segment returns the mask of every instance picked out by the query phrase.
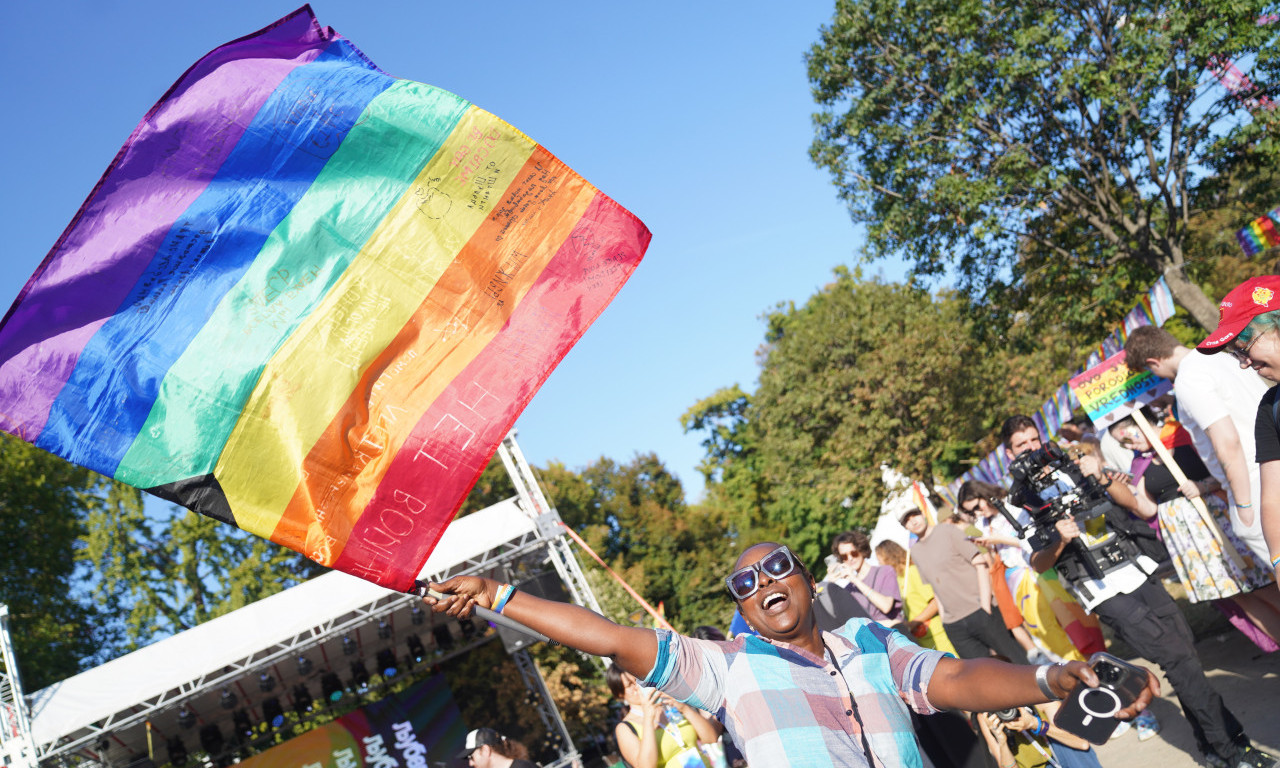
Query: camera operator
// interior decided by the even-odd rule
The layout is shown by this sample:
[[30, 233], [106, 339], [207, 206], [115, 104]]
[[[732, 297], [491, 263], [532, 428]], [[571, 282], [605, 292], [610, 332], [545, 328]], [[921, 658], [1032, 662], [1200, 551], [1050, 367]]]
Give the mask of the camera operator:
[[1013, 416], [1004, 423], [1001, 436], [1014, 480], [1010, 501], [1028, 509], [1033, 518], [1031, 567], [1041, 573], [1055, 566], [1063, 581], [1085, 608], [1095, 613], [1112, 631], [1145, 658], [1159, 664], [1178, 697], [1206, 765], [1233, 768], [1274, 768], [1277, 759], [1252, 747], [1239, 722], [1226, 707], [1219, 693], [1210, 684], [1195, 650], [1192, 632], [1181, 612], [1157, 578], [1153, 578], [1162, 549], [1149, 526], [1120, 507], [1136, 508], [1136, 500], [1124, 482], [1104, 476], [1095, 458], [1085, 456], [1077, 467], [1053, 444], [1042, 444], [1038, 428], [1028, 416]]

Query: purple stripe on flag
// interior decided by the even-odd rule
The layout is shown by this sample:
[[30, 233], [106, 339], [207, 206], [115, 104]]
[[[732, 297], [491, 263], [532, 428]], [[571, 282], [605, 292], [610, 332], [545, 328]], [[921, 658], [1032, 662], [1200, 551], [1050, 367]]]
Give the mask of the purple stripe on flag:
[[[309, 8], [303, 8], [264, 30], [213, 50], [182, 76], [140, 123], [8, 312], [0, 332], [0, 399], [16, 405], [10, 412], [0, 413], [0, 427], [31, 440], [44, 428], [50, 407], [72, 372], [85, 345], [126, 298], [181, 214], [202, 194], [255, 115], [283, 79], [296, 68], [312, 61], [336, 34], [319, 26]], [[76, 304], [59, 303], [54, 296], [74, 295], [80, 300]], [[218, 130], [191, 131], [185, 126], [217, 124]], [[108, 247], [119, 243], [120, 252]]]

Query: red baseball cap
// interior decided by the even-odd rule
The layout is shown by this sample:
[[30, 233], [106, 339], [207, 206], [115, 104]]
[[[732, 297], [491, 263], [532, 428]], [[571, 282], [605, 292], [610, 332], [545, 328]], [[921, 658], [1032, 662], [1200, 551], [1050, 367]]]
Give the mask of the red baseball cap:
[[1196, 348], [1202, 352], [1210, 354], [1219, 352], [1230, 342], [1257, 316], [1274, 311], [1280, 311], [1280, 275], [1265, 275], [1247, 280], [1229, 292], [1220, 303], [1220, 318], [1218, 326]]

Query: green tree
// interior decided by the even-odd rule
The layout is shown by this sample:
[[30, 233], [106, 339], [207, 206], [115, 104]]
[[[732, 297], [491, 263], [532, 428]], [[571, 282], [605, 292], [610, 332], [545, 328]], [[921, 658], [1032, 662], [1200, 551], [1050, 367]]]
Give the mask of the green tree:
[[963, 298], [951, 295], [935, 297], [906, 286], [863, 280], [842, 267], [835, 272], [836, 279], [799, 307], [784, 305], [769, 315], [759, 388], [751, 397], [758, 467], [769, 488], [765, 517], [782, 528], [781, 535], [810, 565], [818, 563], [836, 531], [873, 525], [884, 493], [880, 468], [885, 463], [914, 478], [953, 478], [987, 447], [981, 444], [1008, 414], [1037, 404], [1065, 373], [1070, 351], [1048, 342], [1015, 357], [999, 347], [978, 343]]
[[77, 564], [76, 556], [87, 515], [112, 507], [130, 508], [140, 506], [137, 492], [115, 484], [90, 471], [68, 463], [6, 434], [0, 434], [0, 539], [6, 542], [7, 552], [0, 559], [0, 602], [8, 605], [19, 673], [25, 690], [34, 691], [76, 673], [90, 664], [110, 658], [119, 642], [118, 626], [112, 616], [85, 599], [84, 584], [97, 578], [87, 564]]
[[[1188, 276], [1186, 246], [1199, 188], [1209, 174], [1246, 154], [1256, 166], [1273, 167], [1280, 153], [1275, 130], [1280, 121], [1276, 110], [1248, 111], [1243, 98], [1263, 91], [1232, 95], [1205, 71], [1214, 57], [1234, 58], [1255, 83], [1274, 89], [1280, 69], [1273, 28], [1257, 24], [1264, 2], [1144, 3], [1122, 7], [1097, 0], [1069, 2], [838, 0], [834, 17], [808, 55], [809, 75], [820, 110], [810, 156], [830, 172], [854, 219], [868, 224], [869, 256], [910, 255], [917, 277], [938, 276], [955, 269], [963, 292], [981, 297], [988, 286], [1004, 284], [1024, 253], [1039, 251], [1027, 268], [1080, 258], [1082, 240], [1088, 238], [1087, 259], [1066, 269], [1085, 268], [1099, 285], [1115, 274], [1134, 284], [1164, 274], [1177, 302], [1206, 328], [1216, 323], [1216, 306]], [[1108, 288], [1102, 287], [1094, 300], [1108, 301]]]
[[287, 588], [324, 571], [322, 567], [300, 555], [274, 543], [199, 514], [170, 505], [110, 504], [88, 510], [86, 535], [78, 555], [95, 569], [92, 595], [96, 603], [113, 606], [125, 623], [129, 651], [194, 626]]

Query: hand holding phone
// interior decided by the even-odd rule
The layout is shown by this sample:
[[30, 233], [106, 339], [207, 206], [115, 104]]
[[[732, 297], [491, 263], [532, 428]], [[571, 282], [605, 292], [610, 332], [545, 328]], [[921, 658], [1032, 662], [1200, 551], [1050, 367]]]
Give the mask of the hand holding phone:
[[1089, 663], [1100, 682], [1096, 689], [1078, 683], [1054, 717], [1054, 725], [1097, 745], [1105, 744], [1118, 725], [1115, 715], [1138, 700], [1148, 685], [1148, 671], [1104, 652], [1092, 654]]

